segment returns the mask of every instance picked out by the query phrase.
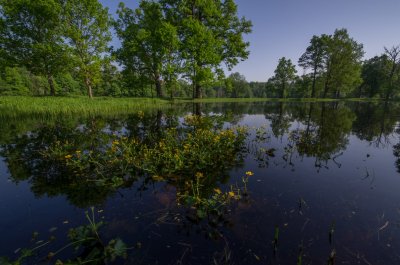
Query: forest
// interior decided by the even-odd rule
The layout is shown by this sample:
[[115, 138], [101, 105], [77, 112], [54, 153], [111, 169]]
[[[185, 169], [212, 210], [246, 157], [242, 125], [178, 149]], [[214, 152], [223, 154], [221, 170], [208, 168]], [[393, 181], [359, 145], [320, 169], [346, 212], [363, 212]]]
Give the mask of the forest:
[[313, 36], [296, 63], [285, 57], [280, 58], [272, 77], [265, 76], [265, 82], [248, 81], [245, 76], [237, 72], [230, 73], [239, 62], [247, 59], [250, 52], [246, 36], [252, 32], [252, 22], [238, 15], [238, 7], [234, 0], [217, 1], [207, 0], [195, 2], [175, 0], [141, 0], [138, 8], [130, 9], [121, 2], [116, 14], [112, 14], [97, 0], [0, 0], [0, 95], [49, 96], [89, 96], [183, 98], [366, 98], [395, 99], [400, 97], [400, 46], [382, 47], [382, 54], [365, 60], [363, 45], [352, 38], [346, 28], [337, 29], [332, 33]]

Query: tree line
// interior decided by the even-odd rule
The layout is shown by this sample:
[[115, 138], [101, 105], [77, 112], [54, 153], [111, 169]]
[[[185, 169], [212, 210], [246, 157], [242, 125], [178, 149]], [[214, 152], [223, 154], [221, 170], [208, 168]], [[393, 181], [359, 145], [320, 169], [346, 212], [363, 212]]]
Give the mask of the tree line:
[[323, 34], [319, 36], [313, 36], [308, 47], [298, 60], [298, 65], [305, 70], [302, 76], [296, 75], [297, 71], [291, 60], [284, 57], [280, 59], [275, 71], [275, 75], [268, 80], [266, 84], [267, 96], [274, 97], [288, 97], [321, 98], [360, 97], [375, 98], [373, 97], [383, 98], [387, 100], [399, 96], [400, 88], [400, 46], [394, 46], [390, 48], [384, 48], [384, 52], [380, 55], [363, 61], [364, 52], [363, 45], [359, 43], [350, 37], [346, 29], [336, 29], [333, 35], [329, 35]]
[[[303, 74], [299, 75], [293, 62], [285, 57], [280, 59], [273, 76], [265, 82], [248, 82], [241, 73], [232, 73], [226, 78], [224, 68], [230, 70], [241, 61], [249, 57], [249, 44], [243, 37], [252, 31], [252, 22], [238, 15], [235, 0], [207, 0], [197, 1], [175, 0], [141, 0], [137, 9], [130, 9], [121, 2], [114, 18], [98, 0], [0, 0], [0, 95], [77, 95], [155, 97], [231, 97], [235, 98], [244, 97], [306, 98], [375, 97], [387, 99], [398, 97], [400, 89], [400, 46], [385, 47], [381, 55], [364, 61], [363, 45], [352, 39], [346, 29], [338, 29], [331, 35], [313, 36], [308, 46], [298, 61], [298, 66], [303, 69]], [[120, 47], [111, 47], [112, 33], [120, 42]]]
[[[190, 96], [200, 99], [206, 92], [202, 90], [217, 80], [223, 80], [223, 65], [230, 69], [240, 61], [249, 57], [248, 42], [244, 41], [243, 35], [251, 32], [251, 22], [237, 16], [237, 6], [233, 0], [216, 1], [212, 0], [195, 1], [175, 0], [141, 0], [137, 9], [132, 10], [121, 3], [117, 12], [117, 19], [112, 18], [108, 10], [97, 0], [0, 0], [0, 39], [1, 71], [0, 90], [2, 94], [68, 94], [85, 90], [88, 96], [98, 95], [145, 96], [154, 95], [158, 97], [168, 96]], [[121, 42], [121, 47], [114, 49], [110, 44], [112, 37], [112, 29]]]

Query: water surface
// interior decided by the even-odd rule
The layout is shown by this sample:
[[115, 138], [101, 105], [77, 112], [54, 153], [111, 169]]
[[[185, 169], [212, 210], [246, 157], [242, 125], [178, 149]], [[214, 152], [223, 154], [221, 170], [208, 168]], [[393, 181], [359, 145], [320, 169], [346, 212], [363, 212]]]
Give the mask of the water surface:
[[[115, 263], [164, 264], [294, 264], [301, 259], [302, 264], [383, 264], [400, 264], [400, 174], [400, 161], [399, 108], [397, 104], [347, 102], [317, 103], [259, 103], [236, 103], [181, 105], [171, 108], [121, 116], [56, 118], [35, 117], [20, 119], [4, 119], [0, 133], [1, 156], [0, 169], [0, 256], [18, 257], [20, 248], [36, 246], [38, 241], [53, 237], [52, 243], [41, 249], [27, 264], [53, 264], [55, 260], [47, 261], [46, 256], [65, 245], [67, 230], [86, 223], [84, 212], [94, 206], [98, 219], [107, 222], [101, 234], [108, 240], [119, 237], [130, 247], [127, 259], [119, 259]], [[231, 185], [237, 185], [248, 170], [255, 173], [249, 179], [249, 196], [230, 205], [225, 219], [214, 223], [207, 220], [193, 220], [184, 205], [177, 205], [178, 184], [172, 181], [150, 181], [142, 175], [128, 181], [117, 189], [76, 180], [56, 165], [40, 159], [35, 152], [57, 141], [78, 139], [81, 144], [90, 145], [105, 139], [111, 135], [146, 138], [149, 134], [156, 135], [170, 128], [181, 128], [184, 116], [196, 114], [213, 119], [214, 125], [224, 129], [233, 126], [248, 126], [249, 135], [236, 163], [227, 165], [211, 185], [227, 191]], [[67, 259], [75, 253], [67, 249], [59, 254], [58, 258]], [[277, 229], [280, 237], [274, 242]], [[32, 239], [33, 232], [39, 234]]]

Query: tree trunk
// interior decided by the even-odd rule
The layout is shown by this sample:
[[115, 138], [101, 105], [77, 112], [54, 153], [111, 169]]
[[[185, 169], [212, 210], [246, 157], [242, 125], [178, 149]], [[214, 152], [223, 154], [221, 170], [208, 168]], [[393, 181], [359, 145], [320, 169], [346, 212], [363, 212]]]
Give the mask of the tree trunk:
[[85, 77], [85, 83], [87, 90], [88, 96], [91, 100], [93, 98], [92, 89], [92, 87], [90, 81], [88, 77]]
[[48, 74], [47, 78], [50, 89], [50, 94], [51, 96], [55, 96], [55, 89], [54, 82], [53, 78], [51, 74]]
[[324, 91], [323, 98], [326, 98], [326, 96], [328, 92], [329, 88], [329, 84], [331, 72], [330, 71], [328, 66], [327, 74], [325, 82]]
[[323, 97], [324, 98], [326, 98], [328, 90], [328, 77], [325, 82], [324, 90]]
[[162, 98], [163, 96], [162, 86], [159, 74], [157, 73], [156, 72], [154, 80], [156, 88], [156, 93], [157, 97]]
[[335, 95], [338, 100], [340, 97], [340, 90], [337, 90], [335, 94], [337, 95]]
[[286, 87], [285, 89], [285, 83], [282, 84], [281, 98], [285, 98], [285, 91]]
[[202, 91], [201, 86], [197, 83], [196, 82], [195, 89], [195, 98], [200, 99], [202, 98]]
[[315, 98], [315, 93], [316, 77], [316, 72], [317, 72], [315, 68], [314, 70], [313, 76], [312, 91], [311, 98]]

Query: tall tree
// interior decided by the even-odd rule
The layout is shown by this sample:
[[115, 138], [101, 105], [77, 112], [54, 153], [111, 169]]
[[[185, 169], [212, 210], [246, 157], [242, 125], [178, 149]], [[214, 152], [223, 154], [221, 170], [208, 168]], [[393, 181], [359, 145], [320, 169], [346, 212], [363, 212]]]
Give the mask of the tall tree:
[[398, 72], [400, 68], [400, 45], [398, 46], [393, 46], [393, 47], [389, 49], [385, 47], [384, 46], [385, 53], [387, 56], [390, 62], [391, 67], [388, 78], [389, 80], [388, 88], [386, 92], [385, 99], [387, 100], [392, 96], [394, 89], [394, 85], [396, 77], [398, 78]]
[[118, 12], [119, 18], [116, 24], [116, 30], [119, 37], [122, 41], [122, 46], [117, 52], [120, 61], [125, 67], [133, 70], [137, 69], [142, 73], [148, 76], [153, 82], [156, 88], [157, 97], [163, 97], [162, 84], [163, 81], [169, 83], [176, 79], [178, 72], [177, 54], [178, 44], [178, 39], [176, 27], [166, 20], [161, 5], [157, 2], [142, 0], [140, 3], [139, 8], [134, 11], [128, 8], [121, 2]]
[[376, 56], [364, 62], [362, 68], [362, 76], [363, 82], [359, 89], [359, 96], [364, 95], [371, 98], [379, 94], [383, 94], [383, 98], [390, 95], [390, 87], [388, 81], [388, 73], [390, 73], [391, 66], [388, 58], [385, 54], [380, 56]]
[[316, 78], [318, 74], [323, 68], [324, 64], [324, 55], [326, 51], [325, 43], [324, 39], [327, 38], [323, 36], [321, 37], [314, 35], [311, 40], [309, 45], [306, 50], [304, 54], [300, 57], [298, 62], [300, 66], [306, 69], [310, 68], [312, 71], [312, 90], [311, 97], [314, 98], [316, 93]]
[[12, 64], [25, 67], [33, 73], [46, 76], [48, 81], [51, 95], [55, 95], [54, 76], [65, 68], [69, 61], [67, 56], [66, 47], [63, 42], [63, 27], [60, 14], [62, 9], [59, 1], [55, 0], [0, 0], [0, 52], [4, 56], [9, 58]]
[[324, 97], [326, 97], [328, 92], [332, 92], [337, 99], [342, 92], [348, 93], [361, 83], [361, 60], [364, 54], [363, 45], [358, 43], [350, 37], [346, 29], [336, 29], [333, 36], [325, 36], [324, 40], [326, 43], [326, 51], [324, 60], [325, 68], [325, 78]]
[[[3, 72], [4, 72], [6, 65], [7, 67], [7, 63], [6, 56], [7, 56], [6, 49], [5, 45], [6, 41], [5, 37], [6, 27], [4, 18], [0, 15], [0, 71]], [[3, 14], [2, 7], [0, 4], [0, 14]], [[1, 79], [1, 75], [0, 77]]]
[[239, 18], [237, 12], [237, 6], [233, 0], [204, 0], [200, 1], [192, 0], [160, 0], [168, 16], [177, 28], [181, 44], [180, 49], [180, 54], [185, 75], [188, 78], [192, 81], [193, 88], [193, 98], [202, 98], [202, 87], [214, 79], [215, 75], [222, 75], [221, 63], [225, 63], [229, 70], [241, 60], [247, 59], [249, 52], [247, 49], [250, 43], [244, 41], [243, 35], [251, 32], [252, 23], [244, 18]]
[[227, 79], [227, 86], [230, 86], [231, 90], [231, 97], [235, 98], [244, 97], [251, 97], [251, 92], [250, 87], [245, 77], [241, 74], [237, 72], [235, 72], [230, 75]]
[[86, 87], [88, 96], [92, 99], [93, 95], [92, 89], [100, 80], [101, 74], [101, 67], [104, 54], [108, 49], [108, 44], [111, 40], [111, 35], [110, 31], [111, 21], [107, 8], [103, 7], [101, 3], [97, 0], [63, 0], [63, 6], [66, 25], [66, 36], [73, 51], [75, 62], [78, 67], [79, 73]]
[[295, 67], [290, 59], [285, 59], [287, 58], [283, 57], [279, 60], [277, 67], [274, 72], [275, 74], [273, 78], [279, 87], [281, 94], [280, 93], [281, 98], [285, 98], [287, 93], [287, 89], [295, 79], [297, 71], [296, 71]]

